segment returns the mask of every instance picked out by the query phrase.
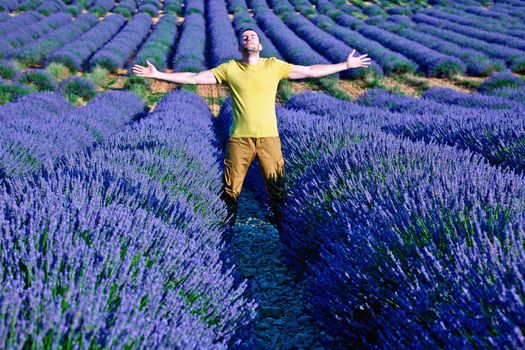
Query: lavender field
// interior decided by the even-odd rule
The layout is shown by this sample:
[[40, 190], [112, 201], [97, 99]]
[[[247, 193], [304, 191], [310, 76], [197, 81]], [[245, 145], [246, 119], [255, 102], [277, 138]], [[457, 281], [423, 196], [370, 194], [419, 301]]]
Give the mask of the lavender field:
[[[525, 349], [525, 0], [356, 0], [0, 0], [0, 346], [4, 349]], [[343, 62], [352, 50], [371, 56], [372, 65], [321, 78], [279, 82], [276, 112], [286, 171], [287, 198], [281, 222], [272, 224], [265, 184], [255, 160], [244, 182], [238, 222], [230, 229], [221, 195], [225, 145], [232, 120], [232, 101], [225, 86], [196, 86], [149, 80], [132, 74], [131, 66], [149, 61], [165, 72], [199, 72], [240, 57], [237, 36], [247, 27], [258, 29], [263, 46], [262, 57], [275, 57], [299, 66]]]

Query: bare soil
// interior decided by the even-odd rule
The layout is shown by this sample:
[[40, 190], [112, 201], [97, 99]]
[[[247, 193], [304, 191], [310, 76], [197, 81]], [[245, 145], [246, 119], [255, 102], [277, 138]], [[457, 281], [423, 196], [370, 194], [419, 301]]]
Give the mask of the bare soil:
[[344, 90], [350, 95], [352, 99], [356, 99], [357, 98], [366, 92], [367, 89], [362, 82], [358, 81], [355, 81], [339, 80], [339, 86]]
[[221, 106], [218, 102], [219, 97], [227, 97], [229, 92], [227, 88], [223, 85], [197, 85], [197, 94], [202, 97], [208, 97], [212, 99], [212, 101], [209, 100], [207, 101], [214, 116], [218, 116]]

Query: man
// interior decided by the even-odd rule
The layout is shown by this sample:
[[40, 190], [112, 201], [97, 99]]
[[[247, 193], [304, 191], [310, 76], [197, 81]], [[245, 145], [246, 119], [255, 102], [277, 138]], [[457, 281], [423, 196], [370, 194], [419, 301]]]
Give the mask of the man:
[[133, 72], [141, 77], [154, 78], [184, 84], [206, 84], [227, 83], [232, 97], [233, 118], [224, 160], [223, 189], [222, 197], [228, 208], [230, 226], [236, 222], [237, 202], [246, 173], [253, 159], [257, 157], [265, 180], [274, 217], [274, 224], [280, 220], [280, 213], [285, 197], [284, 174], [284, 163], [278, 131], [275, 110], [275, 100], [278, 83], [281, 79], [297, 79], [322, 77], [351, 68], [369, 67], [371, 60], [364, 55], [354, 58], [355, 50], [351, 52], [345, 62], [334, 64], [322, 64], [307, 66], [293, 65], [275, 58], [261, 58], [260, 53], [263, 48], [256, 30], [249, 28], [242, 31], [239, 41], [239, 50], [242, 55], [242, 60], [231, 60], [212, 69], [196, 73], [188, 72], [166, 73], [159, 72], [148, 60], [146, 68], [138, 65], [133, 66]]

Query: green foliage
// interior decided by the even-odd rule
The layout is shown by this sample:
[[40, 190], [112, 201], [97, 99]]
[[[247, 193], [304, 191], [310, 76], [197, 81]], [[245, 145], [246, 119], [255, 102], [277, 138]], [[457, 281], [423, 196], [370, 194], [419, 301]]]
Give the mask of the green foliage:
[[30, 87], [16, 84], [0, 84], [0, 105], [13, 101], [19, 97], [34, 92]]
[[8, 61], [0, 61], [0, 78], [5, 79], [9, 79], [9, 80], [13, 79], [13, 78], [18, 71], [17, 67], [15, 65]]
[[99, 6], [92, 9], [90, 9], [90, 12], [94, 14], [95, 16], [100, 17], [104, 16], [106, 14], [106, 10], [103, 8]]
[[340, 88], [338, 81], [339, 80], [332, 76], [326, 76], [328, 77], [323, 77], [318, 79], [318, 82], [321, 87], [328, 93], [333, 96], [340, 99], [346, 100], [350, 100], [352, 98], [351, 97], [345, 90]]
[[74, 103], [78, 103], [81, 99], [86, 102], [90, 100], [95, 97], [97, 93], [95, 85], [91, 81], [84, 78], [78, 77], [72, 77], [63, 81], [60, 86], [60, 90], [63, 95], [70, 101]]
[[150, 82], [151, 83], [150, 79], [145, 78], [136, 76], [137, 75], [131, 75], [126, 78], [124, 82], [124, 88], [126, 89], [130, 89], [134, 87], [132, 86], [144, 86], [147, 90], [150, 86]]
[[430, 87], [425, 79], [419, 79], [413, 76], [406, 74], [400, 77], [402, 82], [403, 82], [421, 91], [429, 89]]
[[165, 11], [169, 14], [181, 15], [182, 13], [182, 9], [181, 5], [174, 2], [172, 2], [169, 4], [167, 6], [165, 1]]
[[78, 17], [82, 11], [82, 8], [79, 6], [75, 5], [71, 5], [66, 8], [66, 12], [70, 14], [70, 15], [74, 17]]
[[150, 79], [140, 77], [133, 75], [126, 78], [124, 82], [124, 88], [135, 94], [141, 98], [142, 100], [147, 101], [148, 97], [148, 93], [150, 86]]
[[197, 93], [197, 86], [193, 84], [183, 84], [179, 87], [182, 89], [195, 93]]
[[451, 78], [455, 76], [456, 75], [461, 74], [461, 67], [458, 65], [454, 63], [450, 62], [443, 62], [435, 67], [434, 70], [434, 76], [439, 77]]
[[131, 12], [126, 8], [122, 7], [118, 7], [114, 9], [116, 10], [111, 11], [114, 13], [119, 14], [120, 14], [125, 17], [125, 18], [129, 20], [132, 16]]
[[69, 69], [64, 65], [60, 63], [55, 62], [51, 62], [45, 69], [55, 80], [60, 81], [72, 75]]
[[157, 16], [157, 12], [151, 8], [147, 7], [143, 7], [145, 8], [141, 8], [138, 12], [143, 13], [145, 13], [152, 17], [156, 17]]
[[222, 105], [226, 99], [227, 98], [222, 96], [214, 97], [204, 96], [204, 98], [208, 105], [209, 104], [215, 104]]
[[483, 93], [491, 93], [493, 90], [503, 88], [510, 88], [515, 89], [524, 88], [525, 84], [524, 80], [518, 76], [508, 71], [504, 72], [496, 73], [492, 75], [482, 83], [479, 87], [479, 91]]
[[150, 106], [156, 105], [167, 93], [165, 92], [152, 92], [146, 96], [146, 103]]
[[366, 74], [363, 80], [367, 88], [379, 88], [386, 89], [385, 85], [383, 83], [383, 77], [372, 74]]
[[287, 80], [281, 80], [279, 83], [277, 93], [278, 98], [279, 98], [284, 101], [288, 100], [292, 97], [293, 93], [291, 85], [289, 81]]
[[96, 86], [102, 89], [106, 89], [114, 83], [116, 82], [116, 80], [111, 78], [111, 77], [108, 70], [100, 66], [95, 66], [92, 71], [84, 75], [84, 77], [93, 82], [95, 86]]
[[43, 70], [31, 70], [21, 74], [17, 80], [19, 83], [31, 86], [38, 91], [53, 91], [57, 88], [57, 84], [53, 78], [50, 74]]
[[455, 83], [461, 86], [470, 90], [477, 90], [481, 84], [481, 82], [476, 80], [471, 80], [465, 79], [459, 76], [456, 76], [451, 79], [455, 82]]
[[148, 4], [153, 5], [153, 6], [158, 8], [158, 4], [157, 0], [142, 0], [141, 3], [141, 5]]

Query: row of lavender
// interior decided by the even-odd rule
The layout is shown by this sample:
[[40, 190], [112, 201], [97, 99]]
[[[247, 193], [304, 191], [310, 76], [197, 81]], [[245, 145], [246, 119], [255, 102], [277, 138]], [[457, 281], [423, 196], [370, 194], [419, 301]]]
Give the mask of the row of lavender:
[[[352, 49], [368, 53], [374, 60], [371, 69], [346, 71], [342, 73], [344, 78], [359, 77], [370, 71], [377, 75], [418, 71], [429, 76], [451, 76], [458, 73], [486, 76], [507, 66], [517, 73], [525, 69], [525, 47], [521, 39], [507, 40], [510, 36], [503, 34], [488, 35], [487, 31], [429, 16], [444, 13], [437, 10], [426, 11], [409, 17], [393, 14], [386, 20], [380, 16], [373, 16], [363, 21], [339, 10], [329, 0], [318, 0], [315, 11], [307, 0], [274, 0], [270, 2], [273, 12], [265, 1], [252, 0], [247, 3], [254, 10], [256, 23], [269, 36], [263, 35], [264, 44], [268, 41], [268, 53], [280, 57], [273, 45], [279, 49], [285, 59], [295, 64], [331, 63], [342, 61]], [[80, 34], [93, 26], [92, 19], [84, 25], [75, 21], [53, 31], [52, 41], [46, 36], [51, 18], [32, 24], [40, 35], [32, 38], [38, 42], [25, 49], [28, 42], [19, 42], [19, 34], [8, 40], [10, 46], [5, 51], [4, 55], [15, 57], [34, 64], [49, 55], [47, 62], [56, 61], [63, 62], [72, 69], [81, 70], [100, 64], [112, 70], [125, 67], [125, 62], [146, 39], [147, 33], [152, 26], [151, 20], [139, 15], [134, 16], [124, 27], [125, 19], [119, 15], [111, 15], [80, 37]], [[234, 29], [228, 17], [224, 1], [206, 2], [187, 0], [184, 8], [185, 20], [181, 28], [181, 35], [173, 62], [174, 69], [178, 71], [199, 71], [239, 56], [235, 34], [249, 22], [255, 24], [244, 1], [228, 0], [228, 8], [235, 12]], [[162, 68], [169, 65], [177, 34], [176, 24], [173, 19], [160, 22], [164, 25], [155, 30], [158, 36], [168, 28], [172, 41], [166, 46], [167, 35], [163, 34], [162, 45], [155, 53], [144, 52], [133, 61], [141, 64], [147, 58], [151, 58]], [[112, 38], [108, 50], [96, 59], [90, 57]], [[148, 47], [156, 46], [158, 39], [146, 41]], [[212, 50], [207, 58], [206, 47], [208, 41]], [[310, 20], [296, 13], [297, 9]], [[76, 44], [64, 45], [75, 40]], [[459, 34], [460, 30], [470, 35]], [[51, 55], [59, 47], [63, 47]]]
[[36, 93], [21, 98], [15, 103], [7, 104], [0, 109], [0, 128], [2, 136], [0, 140], [0, 177], [16, 177], [33, 172], [43, 166], [50, 167], [57, 159], [66, 154], [73, 153], [94, 143], [102, 141], [144, 113], [144, 105], [134, 95], [124, 92], [113, 91], [100, 95], [89, 104], [81, 108], [75, 108], [59, 94], [51, 93]]
[[[492, 72], [501, 70], [504, 65], [516, 72], [524, 72], [525, 50], [513, 47], [512, 40], [494, 42], [490, 39], [491, 33], [476, 33], [470, 28], [456, 28], [457, 32], [451, 30], [452, 24], [432, 22], [431, 24], [422, 22], [421, 19], [427, 17], [431, 11], [420, 12], [415, 15], [408, 14], [404, 15], [372, 16], [365, 20], [349, 15], [340, 10], [331, 2], [327, 0], [318, 0], [316, 9], [322, 16], [311, 17], [311, 20], [333, 35], [343, 31], [337, 25], [357, 31], [357, 35], [349, 31], [345, 33], [355, 44], [358, 49], [367, 46], [365, 38], [380, 44], [387, 48], [405, 56], [416, 62], [422, 72], [431, 76], [448, 76], [458, 73], [464, 73], [466, 68], [467, 74], [486, 76]], [[292, 0], [296, 9], [301, 9], [300, 5], [304, 1]]]
[[[520, 348], [524, 346], [525, 322], [522, 309], [525, 286], [521, 277], [524, 272], [525, 210], [525, 146], [525, 123], [520, 117], [525, 110], [525, 88], [522, 81], [499, 75], [481, 86], [486, 95], [471, 95], [440, 88], [431, 89], [419, 100], [374, 90], [354, 102], [344, 102], [322, 94], [308, 93], [295, 96], [277, 112], [285, 157], [289, 194], [279, 232], [285, 247], [284, 253], [287, 261], [306, 282], [313, 317], [320, 321], [331, 336], [325, 345], [334, 348], [356, 347], [361, 348]], [[228, 131], [228, 120], [218, 121], [222, 134]], [[226, 103], [220, 117], [228, 119], [231, 110]]]
[[[0, 337], [4, 349], [73, 346], [99, 348], [189, 348], [224, 349], [238, 347], [252, 328], [256, 305], [242, 297], [246, 285], [236, 276], [224, 243], [228, 238], [224, 229], [225, 209], [219, 197], [221, 182], [209, 108], [202, 99], [188, 92], [176, 91], [166, 96], [157, 106], [155, 112], [131, 125], [121, 125], [144, 107], [133, 95], [126, 93], [107, 93], [105, 101], [94, 102], [84, 110], [76, 110], [55, 96], [42, 94], [1, 107], [0, 126], [9, 125], [9, 133], [18, 133], [17, 145], [29, 146], [43, 144], [34, 156], [49, 163], [41, 170], [33, 171], [31, 176], [14, 177], [12, 173], [0, 183], [0, 214], [3, 230], [0, 240], [0, 277], [3, 282], [0, 288]], [[58, 114], [62, 120], [61, 128], [53, 128]], [[34, 132], [22, 135], [28, 124]], [[100, 143], [89, 148], [94, 136]], [[15, 118], [20, 113], [25, 119]], [[2, 131], [2, 140], [8, 135]]]
[[12, 62], [8, 61], [0, 60], [0, 88], [2, 93], [0, 99], [0, 104], [14, 101], [20, 97], [36, 91], [41, 92], [56, 92], [61, 94], [73, 103], [86, 103], [95, 97], [98, 93], [96, 86], [92, 81], [86, 78], [75, 76], [71, 76], [63, 79], [58, 82], [47, 70], [39, 69], [20, 70]]
[[85, 11], [95, 14], [98, 18], [105, 15], [109, 12], [117, 13], [129, 18], [137, 13], [146, 13], [153, 17], [158, 16], [161, 9], [167, 13], [180, 14], [182, 9], [182, 0], [168, 0], [163, 3], [158, 0], [125, 0], [117, 2], [110, 0], [80, 1], [67, 1], [53, 0], [49, 1], [37, 0], [27, 0], [23, 1], [13, 0], [0, 0], [0, 13], [11, 12], [18, 12], [35, 11], [46, 16], [55, 13], [62, 12], [66, 12], [74, 16], [76, 16]]

